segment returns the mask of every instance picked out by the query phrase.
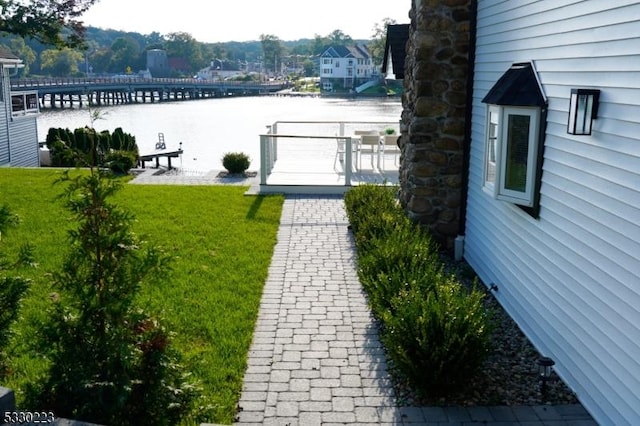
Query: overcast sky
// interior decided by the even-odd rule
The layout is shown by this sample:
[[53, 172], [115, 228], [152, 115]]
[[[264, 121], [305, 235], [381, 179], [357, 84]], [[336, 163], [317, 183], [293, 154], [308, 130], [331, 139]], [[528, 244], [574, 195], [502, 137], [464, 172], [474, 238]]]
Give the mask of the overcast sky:
[[371, 37], [374, 25], [386, 18], [394, 19], [399, 23], [409, 23], [408, 13], [411, 6], [411, 0], [219, 0], [212, 1], [194, 0], [161, 1], [155, 0], [100, 0], [81, 18], [87, 26], [136, 32], [146, 34], [156, 31], [164, 35], [174, 32], [186, 32], [201, 42], [217, 42], [258, 40], [261, 34], [273, 35], [284, 41], [311, 38], [316, 35], [325, 36], [338, 29], [355, 39], [366, 39]]

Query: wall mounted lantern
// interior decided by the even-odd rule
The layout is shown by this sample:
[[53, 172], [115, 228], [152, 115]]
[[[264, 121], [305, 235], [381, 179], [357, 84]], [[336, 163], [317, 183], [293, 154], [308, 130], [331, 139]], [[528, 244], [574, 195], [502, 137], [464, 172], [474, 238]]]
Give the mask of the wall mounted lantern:
[[571, 89], [568, 126], [567, 133], [575, 135], [590, 135], [592, 128], [592, 120], [597, 118], [600, 90], [586, 89]]
[[538, 365], [538, 376], [540, 383], [541, 389], [540, 387], [541, 392], [544, 396], [546, 392], [546, 388], [547, 384], [551, 379], [552, 367], [556, 364], [551, 358], [547, 357], [542, 357], [537, 361]]

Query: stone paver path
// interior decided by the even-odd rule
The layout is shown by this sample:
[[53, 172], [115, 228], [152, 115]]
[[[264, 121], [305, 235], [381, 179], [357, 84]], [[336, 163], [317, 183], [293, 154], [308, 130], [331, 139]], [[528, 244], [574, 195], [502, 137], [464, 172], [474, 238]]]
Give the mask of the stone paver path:
[[278, 238], [264, 291], [245, 376], [237, 421], [244, 425], [299, 425], [304, 426], [340, 424], [378, 425], [385, 424], [463, 424], [479, 422], [490, 425], [596, 425], [581, 405], [524, 407], [397, 407], [377, 331], [356, 272], [355, 250], [341, 196], [287, 196], [284, 203]]
[[393, 393], [387, 376], [385, 358], [355, 268], [355, 254], [341, 197], [323, 198], [298, 196], [287, 198], [284, 204], [278, 239], [264, 292], [245, 377], [239, 419], [240, 423], [306, 425], [337, 423], [364, 423], [379, 424], [394, 403]]

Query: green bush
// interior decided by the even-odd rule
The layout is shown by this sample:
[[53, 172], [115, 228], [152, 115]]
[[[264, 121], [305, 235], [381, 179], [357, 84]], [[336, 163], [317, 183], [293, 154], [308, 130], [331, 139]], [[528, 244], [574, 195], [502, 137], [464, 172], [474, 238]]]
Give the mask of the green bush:
[[249, 168], [250, 164], [250, 158], [246, 154], [239, 152], [234, 152], [230, 153], [226, 153], [223, 157], [222, 161], [223, 165], [228, 172], [232, 174], [238, 174], [243, 173]]
[[137, 161], [136, 156], [133, 152], [129, 151], [119, 150], [114, 150], [109, 153], [106, 158], [106, 163], [109, 168], [113, 173], [118, 174], [127, 174], [131, 168], [135, 167]]
[[392, 308], [383, 315], [384, 330], [381, 339], [392, 362], [405, 377], [417, 388], [432, 396], [445, 396], [450, 393], [463, 389], [471, 377], [478, 373], [490, 350], [490, 328], [483, 302], [483, 293], [474, 288], [469, 292], [452, 277], [442, 276], [440, 280], [433, 285], [431, 291], [425, 292], [419, 286], [410, 285], [391, 300]]
[[139, 152], [134, 136], [124, 133], [121, 128], [116, 128], [112, 134], [106, 130], [98, 133], [91, 127], [77, 128], [73, 132], [68, 129], [54, 128], [49, 128], [46, 140], [47, 147], [50, 151], [52, 166], [61, 167], [81, 167], [94, 166], [103, 167], [108, 166], [110, 151], [128, 151], [136, 158]]
[[360, 250], [366, 250], [366, 245], [375, 244], [376, 239], [392, 234], [394, 230], [409, 226], [411, 223], [397, 202], [395, 196], [397, 189], [393, 187], [388, 187], [366, 184], [348, 191], [345, 195], [345, 205], [348, 218], [356, 239], [356, 243]]
[[442, 268], [438, 260], [438, 253], [430, 236], [425, 230], [413, 224], [402, 227], [398, 227], [383, 238], [377, 238], [370, 242], [369, 250], [359, 251], [363, 254], [358, 256], [358, 272], [360, 280], [368, 294], [374, 314], [379, 317], [382, 312], [391, 309], [390, 301], [412, 282], [426, 292], [431, 290], [435, 280], [441, 272]]
[[391, 362], [409, 383], [433, 396], [460, 390], [479, 369], [488, 355], [490, 340], [490, 321], [483, 303], [483, 293], [475, 289], [468, 290], [452, 276], [447, 276], [436, 245], [426, 229], [412, 222], [397, 203], [394, 191], [387, 187], [372, 185], [361, 185], [345, 193], [345, 206], [356, 242], [360, 280], [367, 293], [373, 314], [381, 321], [381, 338]]

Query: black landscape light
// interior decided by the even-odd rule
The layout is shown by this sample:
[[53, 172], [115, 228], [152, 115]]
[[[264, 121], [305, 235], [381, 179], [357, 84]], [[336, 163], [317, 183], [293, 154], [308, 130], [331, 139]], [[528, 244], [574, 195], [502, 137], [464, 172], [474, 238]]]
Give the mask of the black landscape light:
[[592, 130], [592, 121], [597, 118], [600, 90], [586, 89], [571, 89], [568, 125], [567, 128], [567, 133], [575, 135], [590, 135]]
[[538, 365], [538, 376], [540, 384], [541, 392], [544, 396], [546, 392], [546, 388], [547, 384], [551, 379], [552, 367], [556, 364], [551, 358], [547, 357], [542, 357], [537, 361]]

